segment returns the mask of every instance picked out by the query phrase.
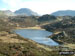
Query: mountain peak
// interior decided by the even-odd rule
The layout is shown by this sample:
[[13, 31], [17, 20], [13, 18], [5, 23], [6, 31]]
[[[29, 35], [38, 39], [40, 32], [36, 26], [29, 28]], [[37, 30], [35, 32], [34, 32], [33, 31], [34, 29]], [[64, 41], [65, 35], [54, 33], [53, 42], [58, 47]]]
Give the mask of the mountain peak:
[[15, 14], [20, 15], [32, 16], [33, 14], [33, 16], [37, 16], [39, 15], [35, 12], [34, 12], [28, 8], [22, 8], [20, 9], [16, 11], [15, 10]]

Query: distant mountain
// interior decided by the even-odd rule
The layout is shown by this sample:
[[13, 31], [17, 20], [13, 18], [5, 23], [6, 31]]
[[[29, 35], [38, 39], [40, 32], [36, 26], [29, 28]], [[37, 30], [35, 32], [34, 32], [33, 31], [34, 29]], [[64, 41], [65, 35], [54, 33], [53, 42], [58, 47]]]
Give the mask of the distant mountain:
[[35, 12], [34, 12], [31, 10], [27, 8], [22, 8], [16, 11], [15, 12], [16, 15], [22, 15], [31, 16], [34, 15], [32, 16], [37, 16], [39, 15]]
[[51, 15], [58, 16], [75, 16], [75, 11], [73, 10], [60, 10], [62, 11], [57, 11], [51, 14]]
[[5, 10], [4, 13], [9, 16], [14, 16], [15, 14], [15, 13], [9, 10]]
[[0, 10], [0, 15], [2, 15], [13, 16], [15, 15], [14, 12], [13, 12], [9, 10]]

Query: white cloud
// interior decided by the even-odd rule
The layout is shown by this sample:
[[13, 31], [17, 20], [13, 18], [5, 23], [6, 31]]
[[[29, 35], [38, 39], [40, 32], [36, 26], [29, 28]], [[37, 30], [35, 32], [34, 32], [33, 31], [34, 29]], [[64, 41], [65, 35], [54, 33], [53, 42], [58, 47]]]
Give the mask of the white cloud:
[[2, 8], [1, 10], [8, 10], [6, 8]]
[[20, 8], [29, 8], [36, 12], [38, 12], [40, 14], [49, 14], [55, 11], [60, 10], [66, 10], [70, 9], [74, 10], [75, 8], [73, 7], [75, 4], [75, 2], [74, 4], [75, 0], [3, 0], [4, 2], [8, 4], [11, 10], [13, 11]]

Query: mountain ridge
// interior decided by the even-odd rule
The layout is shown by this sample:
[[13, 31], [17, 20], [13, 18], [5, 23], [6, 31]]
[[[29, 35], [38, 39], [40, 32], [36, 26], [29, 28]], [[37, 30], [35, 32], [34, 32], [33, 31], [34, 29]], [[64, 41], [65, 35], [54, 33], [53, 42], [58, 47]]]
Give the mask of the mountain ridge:
[[75, 10], [61, 10], [51, 13], [51, 15], [58, 16], [75, 16]]
[[13, 12], [9, 10], [0, 10], [0, 15], [1, 15], [14, 16], [20, 15], [29, 16], [39, 16], [38, 13], [35, 12], [28, 8], [22, 8], [20, 9], [19, 9], [14, 12]]

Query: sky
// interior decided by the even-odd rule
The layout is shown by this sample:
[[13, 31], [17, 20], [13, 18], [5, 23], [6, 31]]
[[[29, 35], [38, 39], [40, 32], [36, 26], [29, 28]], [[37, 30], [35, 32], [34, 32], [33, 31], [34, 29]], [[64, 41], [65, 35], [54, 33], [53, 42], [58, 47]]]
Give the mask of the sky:
[[28, 8], [35, 12], [36, 12], [41, 15], [46, 14], [51, 14], [53, 12], [60, 10], [75, 10], [75, 0], [0, 0], [0, 10], [10, 10], [14, 12], [14, 11], [19, 9], [22, 8]]

